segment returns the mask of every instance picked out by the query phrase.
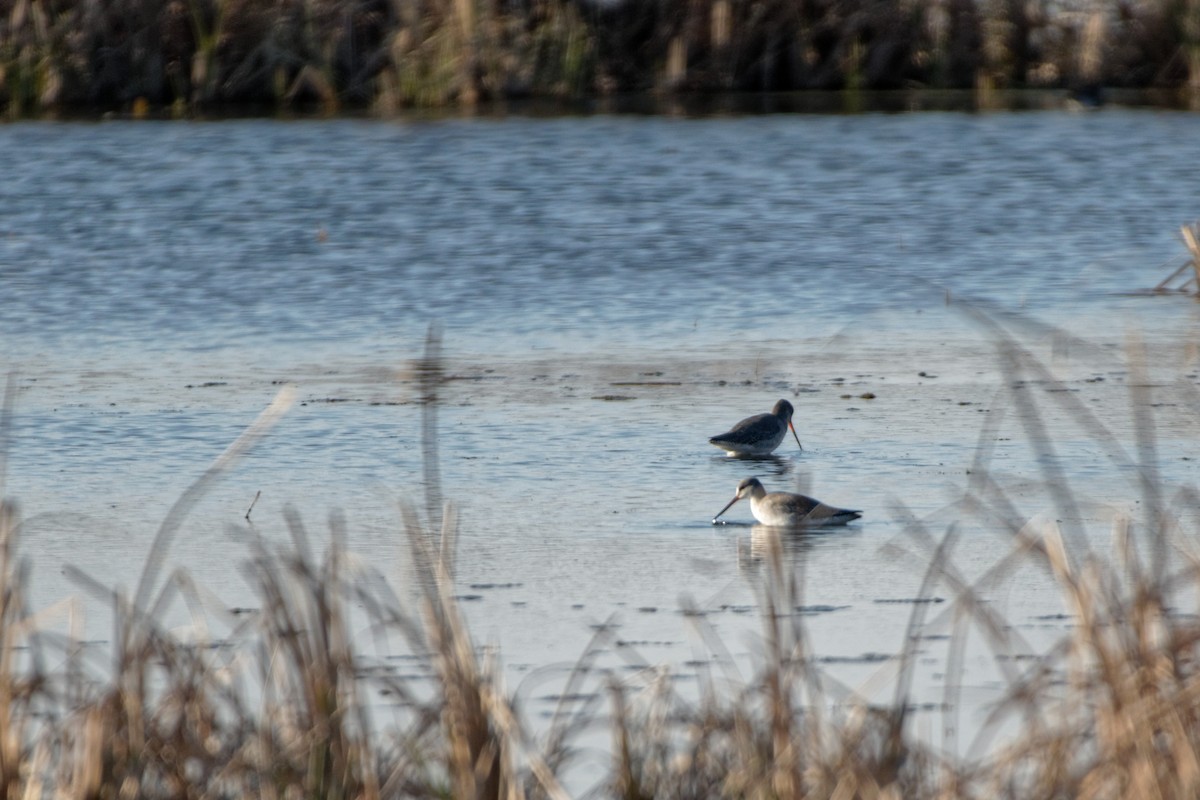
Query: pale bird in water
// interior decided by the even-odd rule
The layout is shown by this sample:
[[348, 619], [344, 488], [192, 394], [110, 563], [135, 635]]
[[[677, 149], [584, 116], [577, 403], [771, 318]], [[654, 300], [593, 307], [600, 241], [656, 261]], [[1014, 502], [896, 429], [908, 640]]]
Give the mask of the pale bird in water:
[[723, 514], [739, 500], [750, 497], [751, 512], [755, 519], [763, 525], [781, 527], [843, 525], [861, 517], [862, 511], [832, 507], [812, 498], [799, 494], [784, 492], [774, 492], [768, 493], [757, 478], [746, 478], [739, 483], [734, 497], [713, 519], [713, 524], [717, 524]]
[[710, 438], [710, 443], [726, 451], [730, 456], [762, 456], [769, 455], [778, 447], [790, 428], [799, 448], [803, 449], [791, 420], [795, 409], [789, 401], [781, 399], [774, 406], [771, 412], [755, 415], [742, 420], [735, 425], [729, 431]]

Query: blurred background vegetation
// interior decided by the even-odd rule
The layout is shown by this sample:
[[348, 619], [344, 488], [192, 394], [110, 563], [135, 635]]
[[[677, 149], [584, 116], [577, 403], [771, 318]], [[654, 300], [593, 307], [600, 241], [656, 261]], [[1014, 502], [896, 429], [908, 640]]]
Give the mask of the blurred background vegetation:
[[1068, 90], [1087, 101], [1102, 87], [1167, 90], [1186, 103], [1200, 94], [1200, 0], [274, 0], [0, 0], [0, 103], [11, 117], [62, 110], [143, 112], [164, 108], [180, 114], [240, 106], [318, 109], [367, 109], [386, 115], [406, 108], [460, 106], [520, 98], [581, 99], [633, 93], [781, 92], [807, 90], [967, 89], [977, 92], [1030, 88]]

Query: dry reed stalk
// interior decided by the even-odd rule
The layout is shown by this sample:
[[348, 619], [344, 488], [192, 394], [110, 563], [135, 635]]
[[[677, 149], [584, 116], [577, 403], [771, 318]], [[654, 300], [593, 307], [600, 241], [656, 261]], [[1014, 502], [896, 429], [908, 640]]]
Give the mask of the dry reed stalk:
[[8, 374], [3, 397], [0, 401], [0, 791], [6, 798], [19, 796], [21, 787], [28, 778], [23, 769], [37, 705], [35, 701], [44, 680], [38, 660], [22, 663], [19, 654], [28, 637], [27, 616], [23, 593], [26, 571], [17, 561], [18, 516], [16, 506], [4, 497], [7, 474], [7, 451], [11, 436], [16, 384], [15, 374]]
[[1107, 35], [1105, 14], [1098, 10], [1092, 10], [1084, 23], [1080, 36], [1077, 72], [1080, 83], [1085, 86], [1100, 86], [1103, 77], [1102, 73], [1104, 65], [1103, 49], [1107, 41]]
[[[1173, 527], [1162, 501], [1155, 440], [1145, 353], [1136, 339], [1128, 346], [1137, 448], [1135, 461], [1119, 447], [1108, 448], [1115, 461], [1133, 466], [1146, 515], [1141, 527], [1146, 533], [1150, 564], [1144, 566], [1132, 541], [1129, 523], [1118, 520], [1114, 527], [1115, 566], [1090, 553], [1080, 536], [1071, 545], [1056, 523], [1042, 526], [1040, 547], [1022, 548], [1050, 568], [1077, 623], [1071, 632], [1010, 693], [1009, 710], [1024, 714], [1033, 706], [1058, 712], [1027, 728], [1019, 742], [1003, 750], [992, 764], [994, 786], [1024, 775], [1023, 788], [1039, 796], [1190, 796], [1196, 789], [1197, 680], [1195, 646], [1200, 636], [1200, 625], [1168, 613], [1166, 597], [1176, 580], [1167, 574], [1167, 531]], [[1039, 442], [1045, 427], [1041, 411], [1027, 391], [1015, 393], [1027, 433]], [[1101, 441], [1111, 441], [1113, 436], [1061, 392], [1044, 395], [1069, 410]], [[1014, 377], [1025, 371], [1046, 379], [1049, 373], [1027, 353], [1008, 345]], [[1071, 515], [1076, 503], [1064, 482], [1053, 491], [1063, 516]], [[1065, 686], [1053, 680], [1060, 670], [1069, 678]]]
[[1187, 225], [1181, 226], [1181, 235], [1190, 254], [1190, 265], [1195, 273], [1192, 279], [1200, 292], [1200, 221]]
[[178, 532], [187, 514], [211, 487], [218, 480], [286, 414], [294, 401], [295, 387], [288, 385], [280, 389], [272, 401], [255, 420], [205, 471], [197, 480], [190, 485], [172, 506], [156, 534], [134, 596], [134, 609], [140, 613], [146, 610], [164, 560], [174, 537]]
[[1182, 8], [1178, 10], [1182, 31], [1182, 46], [1187, 67], [1187, 87], [1191, 96], [1192, 109], [1195, 109], [1197, 103], [1200, 99], [1200, 0], [1185, 0]]
[[221, 77], [220, 72], [219, 53], [225, 23], [228, 0], [213, 0], [210, 8], [210, 0], [188, 0], [188, 7], [195, 44], [190, 73], [191, 94], [190, 101], [193, 106], [202, 106], [217, 100], [217, 89]]
[[[501, 682], [499, 667], [494, 658], [481, 663], [454, 597], [454, 563], [458, 530], [457, 516], [452, 506], [434, 507], [442, 499], [438, 463], [436, 415], [443, 376], [440, 327], [431, 324], [426, 340], [425, 354], [416, 367], [422, 401], [422, 445], [425, 468], [425, 496], [429, 527], [423, 526], [411, 506], [401, 508], [421, 592], [422, 625], [403, 623], [399, 626], [413, 647], [429, 655], [440, 690], [430, 715], [441, 720], [442, 756], [452, 795], [456, 797], [501, 798], [525, 797], [525, 789], [516, 758], [523, 755], [539, 793], [555, 799], [567, 797], [549, 765], [562, 762], [562, 754], [552, 749], [545, 758], [535, 753]], [[393, 621], [400, 616], [395, 610], [387, 615]], [[441, 530], [432, 528], [435, 520]]]
[[357, 679], [358, 661], [351, 643], [349, 616], [343, 600], [348, 591], [345, 570], [344, 535], [336, 519], [332, 526], [333, 540], [323, 564], [316, 564], [308, 553], [307, 535], [297, 516], [288, 513], [294, 549], [291, 553], [272, 554], [263, 542], [257, 542], [253, 576], [263, 601], [260, 619], [262, 641], [267, 647], [262, 680], [277, 700], [277, 710], [264, 721], [274, 729], [265, 740], [272, 757], [262, 760], [263, 780], [285, 764], [310, 797], [381, 797], [376, 751], [369, 738], [371, 727], [365, 716], [364, 684]]
[[687, 44], [682, 35], [676, 35], [670, 41], [664, 71], [664, 87], [670, 89], [679, 88], [685, 81], [687, 74], [687, 59], [688, 51]]
[[711, 10], [711, 43], [714, 48], [724, 48], [729, 44], [731, 35], [731, 15], [730, 0], [714, 0]]
[[[661, 669], [641, 694], [631, 697], [628, 685], [611, 684], [614, 766], [612, 770], [612, 794], [621, 797], [693, 796], [716, 797], [921, 797], [931, 784], [931, 758], [906, 736], [903, 711], [874, 708], [851, 692], [836, 688], [833, 678], [820, 672], [798, 609], [802, 604], [802, 563], [788, 558], [779, 535], [762, 543], [763, 577], [759, 592], [763, 632], [752, 679], [732, 681], [720, 691], [708, 680], [702, 681], [699, 702], [678, 697]], [[719, 653], [723, 649], [711, 635], [703, 615], [693, 608], [688, 617], [701, 634], [700, 639]], [[832, 702], [840, 693], [839, 704], [847, 710], [837, 712]]]
[[6, 797], [16, 796], [22, 780], [21, 769], [29, 719], [26, 705], [28, 688], [22, 666], [17, 662], [24, 612], [15, 559], [16, 549], [16, 511], [9, 502], [3, 500], [0, 504], [0, 787]]

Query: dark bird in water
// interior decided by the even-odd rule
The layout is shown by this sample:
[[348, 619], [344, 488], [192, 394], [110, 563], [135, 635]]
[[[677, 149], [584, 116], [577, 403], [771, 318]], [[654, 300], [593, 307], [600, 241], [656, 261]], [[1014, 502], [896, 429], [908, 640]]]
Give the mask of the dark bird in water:
[[709, 442], [733, 456], [759, 456], [770, 455], [779, 445], [790, 428], [799, 448], [803, 450], [792, 422], [794, 410], [792, 404], [784, 399], [780, 399], [769, 413], [760, 414], [743, 419], [726, 432], [710, 438]]

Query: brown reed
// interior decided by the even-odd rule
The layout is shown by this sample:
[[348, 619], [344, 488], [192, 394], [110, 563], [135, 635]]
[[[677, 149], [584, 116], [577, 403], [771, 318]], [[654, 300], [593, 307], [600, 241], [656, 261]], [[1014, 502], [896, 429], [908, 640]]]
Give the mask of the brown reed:
[[1200, 293], [1200, 220], [1180, 227], [1180, 235], [1188, 252], [1188, 258], [1181, 263], [1164, 279], [1151, 290], [1156, 293], [1190, 291], [1194, 293]]

